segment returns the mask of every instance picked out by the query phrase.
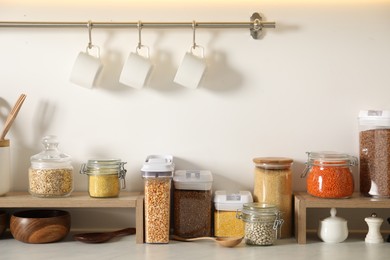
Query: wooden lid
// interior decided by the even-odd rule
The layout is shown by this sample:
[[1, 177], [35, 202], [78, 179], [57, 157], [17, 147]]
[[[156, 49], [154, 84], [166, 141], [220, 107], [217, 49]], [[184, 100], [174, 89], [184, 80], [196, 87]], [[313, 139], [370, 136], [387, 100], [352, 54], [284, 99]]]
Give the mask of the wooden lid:
[[10, 140], [8, 139], [4, 139], [6, 140], [0, 140], [0, 147], [9, 147], [10, 145]]
[[291, 164], [293, 161], [293, 159], [285, 157], [257, 157], [253, 159], [253, 162], [256, 164]]

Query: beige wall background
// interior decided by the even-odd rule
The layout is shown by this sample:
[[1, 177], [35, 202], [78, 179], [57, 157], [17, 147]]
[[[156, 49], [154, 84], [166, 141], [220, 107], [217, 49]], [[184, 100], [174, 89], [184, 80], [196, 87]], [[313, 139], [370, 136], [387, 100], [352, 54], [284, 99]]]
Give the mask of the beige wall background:
[[[21, 93], [27, 93], [25, 104], [8, 136], [12, 143], [12, 190], [28, 190], [29, 157], [41, 151], [40, 139], [46, 134], [55, 134], [60, 138], [60, 150], [72, 156], [75, 169], [75, 190], [87, 190], [87, 177], [78, 174], [79, 166], [91, 158], [120, 158], [127, 163], [127, 190], [138, 191], [143, 189], [140, 168], [147, 155], [168, 153], [174, 156], [177, 169], [210, 169], [214, 176], [214, 189], [253, 190], [253, 156], [286, 156], [294, 159], [294, 191], [305, 190], [305, 179], [299, 178], [303, 169], [307, 151], [333, 150], [358, 156], [358, 131], [357, 116], [360, 109], [390, 109], [390, 32], [390, 1], [349, 0], [331, 1], [276, 0], [254, 1], [119, 1], [53, 1], [1, 0], [0, 20], [9, 21], [222, 21], [248, 21], [253, 12], [260, 12], [266, 19], [277, 23], [277, 29], [267, 29], [262, 40], [253, 40], [247, 29], [197, 29], [196, 42], [205, 48], [208, 70], [200, 87], [195, 90], [186, 89], [172, 82], [182, 56], [192, 45], [192, 29], [143, 29], [142, 42], [148, 46], [155, 66], [148, 86], [138, 91], [120, 84], [118, 78], [127, 55], [137, 47], [138, 35], [136, 29], [92, 29], [93, 44], [99, 45], [105, 66], [98, 86], [91, 90], [69, 83], [69, 76], [77, 54], [86, 48], [88, 41], [88, 29], [0, 29], [0, 123], [4, 122], [10, 107]], [[133, 224], [133, 214], [120, 210], [114, 212], [103, 210], [78, 210], [73, 212], [74, 227], [121, 227]], [[347, 218], [353, 227], [365, 229], [364, 219], [371, 211], [341, 210], [339, 214]], [[327, 217], [328, 211], [310, 211], [309, 226], [315, 229], [319, 218]], [[358, 170], [354, 169], [355, 182], [358, 189]], [[381, 212], [383, 219], [390, 216], [389, 210]]]

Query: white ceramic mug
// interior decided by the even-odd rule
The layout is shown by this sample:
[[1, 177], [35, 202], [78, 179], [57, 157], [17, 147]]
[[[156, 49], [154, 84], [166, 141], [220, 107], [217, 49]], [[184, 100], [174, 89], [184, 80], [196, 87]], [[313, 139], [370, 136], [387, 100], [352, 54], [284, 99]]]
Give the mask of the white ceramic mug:
[[194, 51], [195, 47], [192, 47], [190, 52], [187, 52], [183, 58], [175, 76], [174, 82], [185, 87], [191, 88], [193, 89], [197, 88], [202, 78], [207, 66], [204, 58], [203, 49], [201, 46], [195, 46], [201, 48], [201, 55], [195, 55]]
[[146, 55], [144, 56], [139, 53], [140, 48], [137, 48], [138, 51], [130, 53], [123, 67], [122, 71], [120, 75], [119, 82], [125, 85], [139, 89], [143, 87], [147, 80], [153, 67], [153, 65], [149, 57], [149, 51], [145, 45], [141, 47], [146, 47], [147, 51]]
[[[91, 88], [95, 85], [96, 78], [97, 78], [103, 66], [103, 65], [100, 59], [99, 48], [97, 56], [93, 56], [93, 55], [89, 53], [88, 48], [87, 48], [86, 52], [80, 52], [75, 61], [70, 77], [70, 81], [80, 86]], [[97, 48], [96, 46], [93, 47]]]
[[10, 189], [10, 144], [9, 140], [0, 140], [0, 196], [6, 194]]

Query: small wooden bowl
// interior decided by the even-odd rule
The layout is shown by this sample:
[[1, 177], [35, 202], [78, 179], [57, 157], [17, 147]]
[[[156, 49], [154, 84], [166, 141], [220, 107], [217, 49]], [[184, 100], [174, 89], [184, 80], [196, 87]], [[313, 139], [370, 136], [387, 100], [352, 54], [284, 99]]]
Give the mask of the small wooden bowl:
[[6, 228], [7, 220], [7, 213], [4, 211], [0, 211], [0, 236], [2, 235]]
[[60, 210], [27, 210], [14, 213], [10, 219], [10, 230], [14, 238], [22, 242], [35, 244], [55, 242], [60, 240], [67, 236], [70, 230], [71, 218], [69, 212]]

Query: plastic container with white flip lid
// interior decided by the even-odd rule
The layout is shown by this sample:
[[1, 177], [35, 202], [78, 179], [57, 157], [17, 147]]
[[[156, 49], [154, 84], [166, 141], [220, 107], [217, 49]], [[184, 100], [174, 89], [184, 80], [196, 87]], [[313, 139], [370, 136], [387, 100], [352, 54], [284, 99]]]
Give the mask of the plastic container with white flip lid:
[[214, 236], [219, 237], [243, 237], [245, 232], [244, 222], [241, 219], [237, 218], [237, 211], [241, 211], [244, 204], [253, 202], [252, 194], [248, 191], [240, 191], [237, 193], [229, 193], [229, 192], [220, 190], [215, 192], [214, 197]]
[[174, 205], [173, 215], [174, 219], [173, 227], [175, 235], [188, 238], [194, 237], [211, 236], [212, 212], [212, 186], [213, 178], [211, 172], [207, 170], [176, 170], [173, 180], [174, 184], [174, 197], [173, 201]]
[[170, 207], [170, 198], [171, 182], [174, 170], [173, 156], [169, 155], [149, 155], [146, 159], [141, 170], [144, 181], [145, 205], [145, 243], [168, 243], [169, 241]]

